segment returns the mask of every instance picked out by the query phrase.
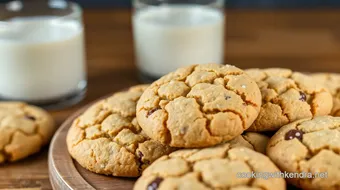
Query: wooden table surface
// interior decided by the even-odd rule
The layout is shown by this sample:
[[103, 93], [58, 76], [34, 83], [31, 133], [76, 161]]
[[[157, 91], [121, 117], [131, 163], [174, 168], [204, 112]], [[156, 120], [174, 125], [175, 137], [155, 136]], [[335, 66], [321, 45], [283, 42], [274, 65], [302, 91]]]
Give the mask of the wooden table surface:
[[[340, 10], [298, 10], [292, 11], [286, 10], [268, 11], [234, 10], [227, 10], [227, 21], [225, 57], [225, 62], [244, 68], [253, 67], [288, 67], [296, 70], [312, 72], [319, 71], [327, 71], [340, 72]], [[88, 94], [83, 102], [66, 110], [55, 111], [51, 112], [59, 125], [72, 113], [85, 104], [111, 92], [139, 83], [134, 62], [134, 57], [131, 20], [131, 10], [85, 10], [84, 17], [86, 32], [88, 75]], [[32, 156], [25, 160], [0, 166], [0, 189], [52, 189], [48, 177], [47, 156], [48, 146], [42, 152]]]

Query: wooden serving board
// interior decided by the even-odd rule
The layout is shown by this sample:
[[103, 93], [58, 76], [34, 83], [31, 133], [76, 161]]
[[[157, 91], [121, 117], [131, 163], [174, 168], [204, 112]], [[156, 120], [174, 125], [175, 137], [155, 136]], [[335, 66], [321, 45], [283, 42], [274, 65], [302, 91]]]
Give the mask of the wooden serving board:
[[51, 142], [49, 152], [48, 160], [50, 181], [52, 185], [53, 189], [60, 190], [75, 190], [79, 189], [83, 190], [104, 189], [127, 190], [132, 190], [136, 178], [121, 178], [96, 174], [89, 171], [81, 167], [76, 161], [72, 159], [68, 152], [66, 142], [66, 136], [69, 129], [74, 119], [84, 112], [89, 106], [85, 106], [85, 107], [78, 111], [68, 118], [62, 125], [55, 134]]

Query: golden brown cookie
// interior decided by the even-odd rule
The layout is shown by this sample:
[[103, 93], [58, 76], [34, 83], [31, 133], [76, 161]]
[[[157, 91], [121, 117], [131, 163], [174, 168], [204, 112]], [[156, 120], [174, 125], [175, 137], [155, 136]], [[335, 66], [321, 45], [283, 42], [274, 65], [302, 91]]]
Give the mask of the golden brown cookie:
[[265, 135], [253, 132], [247, 132], [237, 137], [230, 141], [228, 142], [230, 143], [232, 147], [241, 146], [249, 148], [261, 153], [264, 154], [266, 153], [266, 149], [269, 139], [269, 137], [265, 136]]
[[312, 74], [311, 76], [316, 80], [320, 82], [326, 86], [332, 95], [333, 97], [333, 108], [331, 114], [331, 115], [336, 116], [340, 116], [340, 74], [332, 73], [318, 73], [316, 74]]
[[139, 176], [143, 169], [159, 157], [171, 152], [171, 148], [147, 137], [139, 126], [135, 117], [136, 111], [136, 104], [142, 93], [146, 87], [146, 85], [131, 87], [128, 91], [116, 93], [110, 97], [98, 102], [92, 106], [78, 118], [74, 122], [67, 135], [67, 141], [68, 149], [73, 158], [83, 167], [93, 172], [101, 174], [117, 176], [134, 177]]
[[297, 120], [310, 117], [324, 115], [328, 115], [331, 111], [333, 104], [331, 95], [328, 91], [321, 83], [317, 82], [310, 77], [301, 73], [293, 72], [288, 69], [273, 68], [269, 69], [252, 69], [246, 70], [246, 73], [256, 81], [262, 93], [262, 105], [260, 113], [258, 117], [248, 131], [275, 131], [284, 125]]
[[262, 178], [243, 177], [238, 174], [249, 174], [252, 172], [279, 172], [279, 169], [273, 164], [269, 158], [250, 149], [241, 147], [232, 148], [228, 142], [214, 147], [199, 149], [183, 149], [172, 153], [168, 156], [164, 156], [157, 160], [149, 167], [144, 171], [142, 175], [135, 184], [134, 190], [177, 190], [181, 189], [186, 190], [217, 190], [221, 189], [236, 190], [284, 190], [286, 186], [285, 182], [283, 178], [270, 178], [266, 179]]
[[317, 190], [338, 190], [340, 186], [340, 117], [324, 116], [320, 116], [313, 119], [302, 119], [282, 127], [269, 141], [267, 149], [267, 154], [278, 166], [282, 171], [302, 173], [303, 172], [313, 174], [315, 178], [313, 179], [308, 179], [308, 176], [304, 179], [296, 177], [297, 178], [287, 179], [289, 182], [304, 189]]
[[45, 111], [37, 107], [29, 105], [19, 102], [0, 102], [0, 164], [7, 161], [11, 162], [19, 160], [38, 152], [42, 146], [46, 145], [50, 140], [53, 135], [55, 128], [54, 122], [51, 116]]
[[153, 83], [150, 87], [146, 89], [137, 105], [137, 119], [139, 123], [148, 136], [165, 144], [168, 144], [173, 147], [206, 147], [230, 140], [239, 135], [250, 126], [258, 115], [261, 104], [261, 95], [258, 87], [254, 81], [241, 70], [233, 66], [228, 65], [208, 64], [194, 65], [180, 69], [165, 76]]

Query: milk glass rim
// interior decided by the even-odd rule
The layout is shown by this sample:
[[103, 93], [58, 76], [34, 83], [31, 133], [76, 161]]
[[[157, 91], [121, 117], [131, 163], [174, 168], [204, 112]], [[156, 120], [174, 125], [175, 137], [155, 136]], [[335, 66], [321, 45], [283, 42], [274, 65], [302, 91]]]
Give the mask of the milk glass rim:
[[[71, 8], [71, 12], [68, 14], [60, 16], [54, 15], [53, 18], [48, 19], [50, 20], [63, 20], [69, 18], [75, 17], [81, 19], [82, 19], [82, 9], [79, 4], [69, 1], [63, 1], [61, 2], [69, 4]], [[13, 21], [11, 19], [3, 21], [4, 20], [0, 20], [0, 29], [3, 27], [10, 27], [10, 26]], [[8, 5], [11, 3], [16, 2], [21, 3], [21, 1], [16, 0], [5, 3], [0, 3], [0, 5]], [[56, 7], [52, 7], [53, 5], [52, 3], [58, 1], [48, 1], [49, 4], [52, 9], [59, 9]], [[35, 2], [24, 2], [27, 4], [33, 4], [37, 2]], [[20, 12], [22, 10], [19, 10], [16, 12]]]
[[[143, 5], [151, 7], [157, 7], [161, 5], [154, 5], [150, 4], [149, 4], [145, 2], [141, 2], [144, 0], [134, 0], [132, 1], [133, 5], [134, 8], [138, 8], [141, 5]], [[214, 0], [217, 2], [213, 2], [206, 4], [202, 5], [205, 6], [209, 6], [216, 5], [216, 4], [221, 7], [224, 7], [224, 5], [226, 1], [227, 0]], [[159, 2], [160, 2], [162, 6], [163, 5], [170, 4], [168, 3], [172, 1], [173, 0], [159, 0]], [[191, 2], [193, 3], [189, 3], [192, 4], [199, 4], [196, 2]]]

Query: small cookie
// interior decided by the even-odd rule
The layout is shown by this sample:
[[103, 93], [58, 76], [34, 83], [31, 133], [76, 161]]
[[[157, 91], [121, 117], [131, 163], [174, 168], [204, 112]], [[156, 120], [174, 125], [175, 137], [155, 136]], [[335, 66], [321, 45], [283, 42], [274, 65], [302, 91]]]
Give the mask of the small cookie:
[[267, 149], [267, 154], [278, 166], [282, 171], [303, 173], [302, 172], [313, 174], [317, 172], [326, 172], [313, 179], [300, 179], [298, 178], [286, 179], [291, 183], [304, 189], [313, 189], [317, 190], [321, 189], [326, 190], [334, 190], [339, 189], [340, 185], [340, 117], [324, 116], [320, 116], [313, 119], [304, 119], [294, 122], [283, 127], [270, 139]]
[[155, 160], [160, 157], [171, 152], [171, 148], [154, 140], [150, 140], [144, 133], [139, 126], [135, 117], [136, 111], [136, 104], [147, 85], [142, 85], [131, 88], [127, 91], [116, 93], [110, 97], [98, 102], [92, 106], [78, 118], [74, 122], [67, 135], [67, 143], [69, 152], [72, 156], [80, 165], [89, 170], [96, 173], [108, 175], [130, 177], [135, 177], [140, 175], [142, 170]]
[[247, 75], [241, 70], [233, 66], [228, 65], [208, 64], [194, 65], [180, 69], [165, 76], [160, 79], [147, 88], [141, 97], [137, 105], [137, 119], [139, 123], [148, 136], [165, 144], [168, 144], [173, 147], [208, 147], [234, 138], [239, 135], [251, 125], [257, 116], [259, 112], [261, 104], [261, 95], [257, 84]]
[[11, 162], [19, 160], [38, 152], [42, 146], [46, 145], [50, 140], [55, 130], [55, 127], [53, 119], [47, 112], [37, 107], [29, 105], [19, 102], [0, 102], [0, 164], [7, 161]]
[[246, 73], [256, 81], [262, 93], [262, 105], [260, 113], [258, 117], [248, 131], [275, 131], [284, 125], [300, 119], [323, 115], [328, 115], [331, 111], [333, 104], [331, 95], [325, 87], [308, 76], [297, 72], [293, 72], [288, 69], [273, 68], [271, 69], [252, 69], [246, 70]]
[[333, 97], [333, 108], [331, 114], [331, 115], [336, 116], [340, 116], [340, 74], [332, 73], [318, 73], [316, 74], [312, 74], [311, 76], [316, 80], [320, 82], [326, 86], [331, 93]]
[[261, 153], [264, 154], [266, 153], [266, 149], [269, 139], [270, 138], [262, 134], [251, 132], [247, 132], [237, 137], [230, 141], [228, 142], [233, 146], [231, 147], [241, 146], [249, 148]]
[[[156, 161], [144, 171], [142, 175], [135, 184], [134, 190], [174, 190], [178, 189], [207, 190], [223, 189], [236, 190], [274, 190], [284, 190], [286, 186], [284, 178], [269, 178], [267, 179], [246, 177], [252, 172], [279, 172], [279, 169], [273, 164], [269, 158], [264, 155], [247, 148], [240, 147], [232, 148], [228, 142], [214, 147], [199, 149], [187, 149], [179, 150], [167, 156], [162, 157]], [[247, 176], [244, 177], [240, 176], [241, 172]]]

